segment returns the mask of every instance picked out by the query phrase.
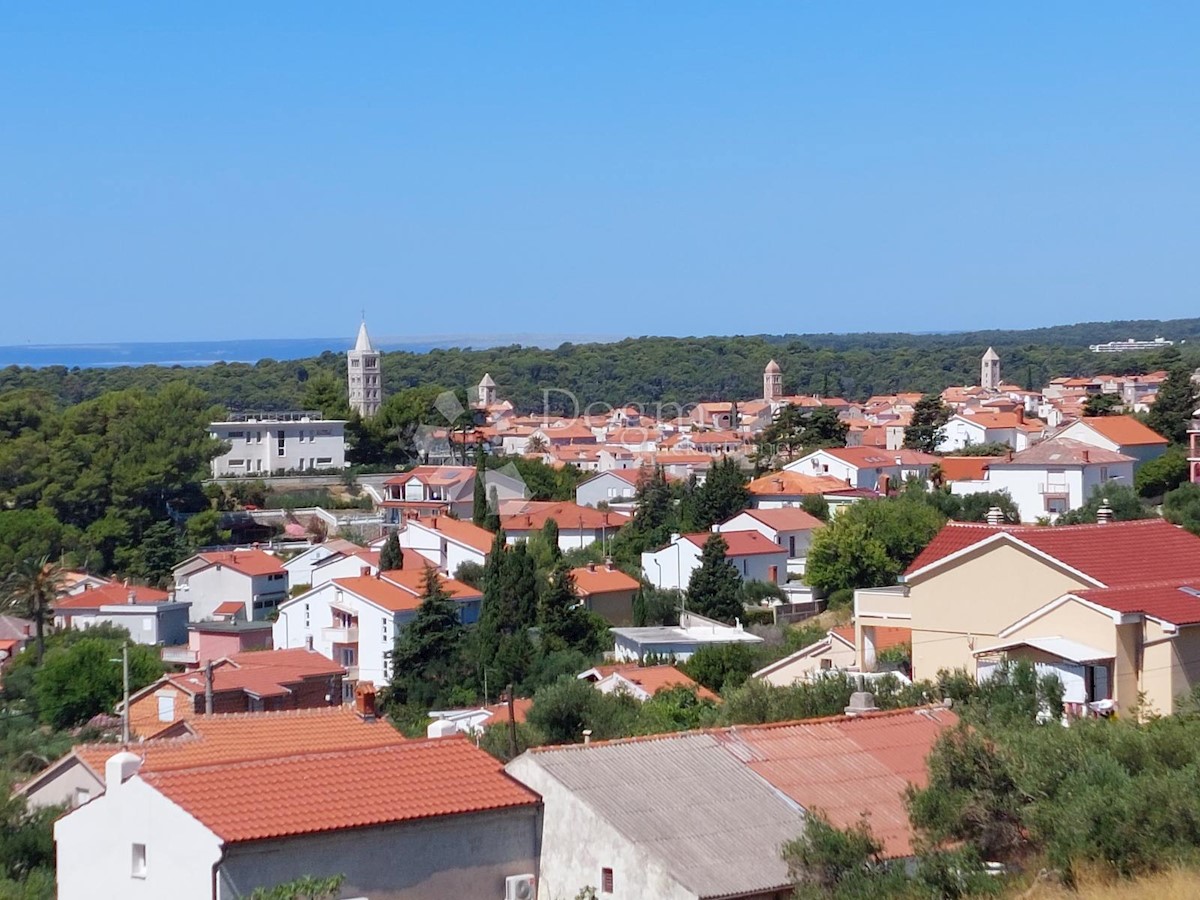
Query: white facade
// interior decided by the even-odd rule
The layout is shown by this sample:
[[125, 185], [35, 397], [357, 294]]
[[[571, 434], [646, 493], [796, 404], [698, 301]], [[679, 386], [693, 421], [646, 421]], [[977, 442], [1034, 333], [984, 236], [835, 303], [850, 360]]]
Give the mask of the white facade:
[[942, 440], [938, 444], [937, 451], [944, 453], [950, 453], [971, 445], [980, 445], [988, 443], [1004, 443], [1016, 451], [1025, 450], [1029, 445], [1028, 433], [1016, 427], [988, 427], [986, 423], [968, 415], [953, 415], [944, 427]]
[[211, 461], [213, 478], [236, 476], [267, 476], [281, 471], [294, 472], [340, 470], [345, 468], [345, 420], [324, 420], [316, 413], [273, 413], [210, 423], [209, 434], [214, 438], [229, 445], [229, 450]]
[[55, 622], [58, 627], [68, 626], [77, 629], [87, 629], [103, 623], [126, 629], [134, 643], [148, 645], [178, 645], [187, 643], [190, 603], [173, 601], [159, 603], [102, 605], [94, 611], [86, 611], [82, 615], [68, 609], [56, 615]]
[[398, 540], [401, 547], [415, 551], [444, 573], [452, 576], [462, 564], [467, 562], [483, 566], [486, 561], [487, 553], [439, 529], [436, 525], [440, 518], [432, 520], [409, 520], [398, 534]]
[[1136, 460], [1135, 467], [1163, 455], [1168, 445], [1165, 440], [1161, 443], [1121, 444], [1103, 434], [1087, 422], [1077, 420], [1062, 430], [1056, 437], [1072, 439], [1089, 445], [1119, 453], [1132, 457]]
[[628, 503], [632, 501], [636, 494], [636, 485], [627, 478], [623, 478], [610, 470], [601, 473], [580, 483], [576, 490], [576, 504], [596, 508], [602, 502], [610, 505]]
[[614, 638], [613, 658], [619, 662], [641, 662], [650, 654], [677, 662], [687, 661], [696, 652], [703, 647], [735, 643], [744, 644], [762, 643], [762, 638], [745, 631], [739, 626], [728, 626], [692, 615], [690, 620], [694, 623], [688, 626], [634, 627], [622, 627], [609, 629]]
[[56, 821], [54, 828], [57, 859], [57, 895], [60, 900], [186, 900], [213, 900], [213, 869], [222, 856], [222, 843], [219, 838], [176, 804], [164, 797], [135, 774], [124, 782], [108, 775], [106, 792]]
[[[647, 551], [642, 554], [642, 570], [648, 582], [662, 589], [686, 590], [692, 574], [701, 564], [702, 547], [686, 536], [676, 536], [667, 546], [657, 551]], [[788, 569], [787, 551], [782, 546], [777, 553], [754, 553], [740, 554], [731, 549], [725, 557], [734, 567], [743, 581], [763, 581], [779, 584], [785, 583]]]
[[332, 582], [326, 582], [281, 605], [273, 630], [274, 647], [280, 650], [310, 646], [322, 655], [347, 668], [346, 682], [367, 681], [379, 686], [387, 684], [391, 677], [390, 660], [397, 630], [414, 612], [391, 612]]
[[[328, 558], [321, 563], [314, 567], [309, 585], [314, 588], [331, 581], [336, 578], [346, 578], [358, 576], [364, 574], [375, 576], [379, 567], [369, 559], [359, 555], [349, 554], [339, 554]], [[377, 558], [374, 553], [371, 558]]]
[[288, 573], [290, 585], [313, 585], [314, 569], [324, 561], [340, 552], [337, 548], [337, 542], [315, 544], [283, 563], [283, 567]]
[[1096, 489], [1113, 482], [1128, 486], [1133, 484], [1133, 465], [1132, 461], [1103, 464], [1076, 464], [1053, 467], [1007, 463], [994, 463], [989, 467], [987, 479], [979, 481], [963, 481], [950, 483], [952, 493], [962, 495], [992, 491], [1007, 491], [1018, 508], [1022, 522], [1031, 523], [1045, 517], [1054, 520], [1061, 514], [1084, 505]]
[[369, 337], [364, 321], [360, 326], [354, 348], [347, 352], [347, 375], [349, 406], [366, 419], [377, 414], [382, 402], [381, 354], [374, 348]]
[[716, 530], [723, 533], [727, 532], [753, 530], [761, 534], [769, 540], [778, 544], [786, 550], [787, 558], [787, 572], [794, 574], [803, 574], [807, 555], [814, 533], [812, 529], [792, 529], [784, 530], [773, 528], [746, 511], [716, 526]]
[[179, 565], [173, 572], [177, 599], [191, 603], [190, 618], [194, 623], [211, 619], [217, 606], [228, 601], [243, 602], [245, 619], [250, 620], [265, 619], [277, 605], [288, 597], [289, 583], [286, 571], [256, 575], [246, 574], [226, 564], [204, 562], [198, 558]]
[[901, 485], [911, 478], [924, 481], [928, 479], [929, 464], [906, 464], [890, 451], [880, 450], [876, 455], [880, 461], [871, 465], [860, 465], [843, 459], [825, 450], [817, 450], [785, 465], [785, 470], [808, 475], [827, 475], [845, 482], [850, 487], [868, 490], [876, 490], [882, 477], [886, 475], [892, 485]]

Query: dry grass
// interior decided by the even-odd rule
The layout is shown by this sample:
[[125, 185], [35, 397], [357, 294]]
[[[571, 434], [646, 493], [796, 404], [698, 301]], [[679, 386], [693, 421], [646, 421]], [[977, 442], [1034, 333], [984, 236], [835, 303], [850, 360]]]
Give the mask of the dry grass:
[[1011, 900], [1195, 900], [1200, 897], [1200, 871], [1193, 869], [1175, 869], [1130, 881], [1116, 881], [1098, 876], [1083, 876], [1078, 889], [1073, 891], [1059, 886], [1039, 884], [1031, 888], [1013, 892], [1010, 896]]

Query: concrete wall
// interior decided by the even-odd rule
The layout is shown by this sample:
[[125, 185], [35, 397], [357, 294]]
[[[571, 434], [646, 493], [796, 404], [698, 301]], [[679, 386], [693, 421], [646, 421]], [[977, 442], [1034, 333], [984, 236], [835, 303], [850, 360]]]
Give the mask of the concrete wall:
[[270, 606], [254, 609], [255, 603], [281, 601], [287, 596], [288, 579], [285, 573], [281, 579], [271, 580], [269, 575], [248, 576], [226, 565], [211, 565], [185, 576], [177, 575], [177, 581], [183, 580], [177, 586], [177, 599], [192, 603], [190, 615], [192, 621], [201, 621], [212, 618], [214, 609], [221, 603], [233, 600], [242, 601], [246, 606], [246, 617], [254, 619], [263, 620], [275, 606]]
[[[212, 436], [230, 445], [230, 450], [212, 461], [213, 478], [235, 475], [258, 475], [280, 470], [302, 471], [310, 469], [340, 469], [345, 467], [344, 421], [311, 421], [307, 422], [257, 422], [213, 423], [209, 430]], [[279, 437], [283, 437], [283, 454], [279, 454]]]
[[421, 822], [230, 846], [218, 874], [219, 900], [243, 897], [258, 887], [269, 887], [307, 875], [320, 878], [345, 873], [342, 897], [368, 897], [372, 900], [440, 900], [444, 898], [503, 900], [505, 876], [536, 873], [539, 848], [539, 814], [535, 807], [484, 814], [451, 816]]
[[603, 617], [610, 625], [619, 626], [633, 625], [632, 607], [635, 590], [626, 590], [592, 594], [586, 597], [584, 602], [587, 609]]
[[585, 885], [600, 889], [601, 869], [613, 869], [613, 892], [600, 895], [608, 900], [696, 900], [696, 894], [683, 888], [657, 859], [633, 844], [538, 766], [529, 753], [510, 762], [506, 768], [511, 775], [543, 796], [541, 871], [538, 888], [538, 900], [571, 900]]
[[24, 793], [27, 804], [31, 808], [65, 805], [73, 807], [102, 793], [104, 789], [103, 781], [96, 777], [79, 759], [73, 759], [57, 771], [42, 773], [31, 782], [29, 788]]
[[598, 476], [582, 484], [577, 488], [575, 501], [579, 506], [597, 507], [601, 502], [608, 503], [627, 501], [633, 498], [637, 489], [625, 479], [607, 473]]
[[[188, 814], [135, 776], [123, 784], [108, 786], [106, 793], [58, 820], [54, 828], [57, 858], [57, 897], [61, 900], [212, 900], [212, 866], [220, 857], [220, 840]], [[133, 844], [143, 844], [146, 849], [145, 877], [132, 876]]]
[[841, 669], [851, 669], [857, 666], [856, 651], [839, 640], [826, 638], [796, 655], [794, 659], [763, 676], [761, 680], [776, 686], [785, 687], [797, 681], [803, 681], [813, 674], [826, 668]]

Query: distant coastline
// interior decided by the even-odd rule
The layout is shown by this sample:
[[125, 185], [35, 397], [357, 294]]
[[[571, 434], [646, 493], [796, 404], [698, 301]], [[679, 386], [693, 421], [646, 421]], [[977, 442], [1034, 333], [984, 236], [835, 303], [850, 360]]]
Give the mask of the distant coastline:
[[[327, 351], [341, 354], [350, 348], [353, 338], [331, 338], [277, 339], [242, 339], [225, 341], [139, 342], [91, 344], [35, 344], [0, 346], [0, 367], [16, 366], [38, 368], [61, 365], [70, 368], [109, 368], [146, 365], [194, 367], [225, 363], [256, 363], [265, 359], [286, 360], [316, 357]], [[517, 344], [542, 348], [554, 348], [565, 342], [602, 342], [615, 339], [610, 336], [582, 335], [453, 335], [410, 338], [378, 338], [375, 342], [382, 350], [420, 353], [449, 348], [480, 349]]]

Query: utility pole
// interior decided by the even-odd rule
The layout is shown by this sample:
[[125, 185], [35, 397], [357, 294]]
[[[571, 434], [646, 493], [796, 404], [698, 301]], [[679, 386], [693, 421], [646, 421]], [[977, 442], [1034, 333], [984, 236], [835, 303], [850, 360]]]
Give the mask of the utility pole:
[[510, 759], [516, 758], [518, 748], [514, 704], [514, 691], [511, 682], [507, 687], [506, 693], [508, 720], [509, 753]]
[[130, 717], [129, 702], [130, 704], [128, 642], [124, 642], [122, 648], [123, 701], [122, 716], [122, 742], [126, 747], [130, 741]]

